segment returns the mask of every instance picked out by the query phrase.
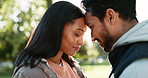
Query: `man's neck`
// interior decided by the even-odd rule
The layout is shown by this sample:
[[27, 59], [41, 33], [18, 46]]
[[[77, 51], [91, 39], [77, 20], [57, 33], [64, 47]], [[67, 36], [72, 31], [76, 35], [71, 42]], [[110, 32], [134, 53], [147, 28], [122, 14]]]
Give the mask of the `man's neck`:
[[124, 21], [123, 24], [123, 29], [124, 33], [122, 34], [124, 34], [136, 25], [138, 24], [138, 21], [134, 19], [129, 21]]

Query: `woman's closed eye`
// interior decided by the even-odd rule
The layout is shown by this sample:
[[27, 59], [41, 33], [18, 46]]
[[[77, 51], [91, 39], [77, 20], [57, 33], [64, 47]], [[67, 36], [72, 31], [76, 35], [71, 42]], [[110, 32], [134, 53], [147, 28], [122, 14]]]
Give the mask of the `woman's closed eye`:
[[79, 37], [81, 35], [79, 33], [75, 33], [75, 36]]
[[73, 33], [76, 34], [74, 35], [78, 37], [84, 34], [85, 33], [81, 30], [77, 30]]

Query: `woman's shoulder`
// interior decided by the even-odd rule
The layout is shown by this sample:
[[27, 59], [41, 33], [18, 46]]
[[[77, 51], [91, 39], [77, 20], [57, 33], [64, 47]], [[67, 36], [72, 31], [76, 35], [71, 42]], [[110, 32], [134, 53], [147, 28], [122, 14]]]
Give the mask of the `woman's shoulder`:
[[52, 78], [50, 77], [54, 78], [52, 77], [56, 78], [56, 76], [52, 69], [46, 64], [46, 62], [41, 61], [38, 65], [32, 68], [29, 67], [31, 66], [20, 65], [19, 67], [15, 67], [13, 74], [13, 78]]
[[42, 78], [46, 77], [45, 73], [43, 71], [40, 67], [36, 66], [34, 68], [30, 68], [30, 66], [26, 66], [22, 65], [22, 66], [17, 67], [14, 69], [13, 78]]

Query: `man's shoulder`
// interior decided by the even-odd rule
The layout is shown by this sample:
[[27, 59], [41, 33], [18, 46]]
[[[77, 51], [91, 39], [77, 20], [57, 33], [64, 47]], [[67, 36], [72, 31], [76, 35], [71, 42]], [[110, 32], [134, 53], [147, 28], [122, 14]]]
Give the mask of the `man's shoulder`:
[[148, 67], [147, 69], [148, 63], [148, 58], [141, 58], [143, 59], [139, 59], [135, 61], [125, 68], [124, 70], [119, 77], [120, 78], [147, 78], [148, 76], [147, 71], [148, 73]]
[[139, 54], [143, 53], [141, 54], [146, 53], [148, 53], [148, 41], [146, 42], [138, 42], [124, 46], [127, 47], [127, 51], [134, 52], [138, 52]]
[[[125, 69], [130, 65], [134, 63], [136, 61], [144, 58], [148, 58], [148, 50], [147, 46], [148, 48], [148, 43], [146, 42], [140, 42], [136, 43], [124, 46], [118, 48], [118, 50], [115, 50], [110, 56], [110, 58], [116, 60], [112, 62], [114, 63], [112, 63], [115, 67], [114, 66], [115, 71], [115, 73], [114, 71], [115, 76], [119, 76], [124, 70]], [[129, 78], [131, 77], [126, 77]], [[115, 57], [116, 55], [116, 59]], [[124, 78], [126, 78], [125, 76]], [[134, 78], [133, 76], [132, 78]], [[148, 60], [147, 61], [148, 63]]]
[[126, 45], [121, 46], [115, 49], [121, 50], [125, 50], [123, 51], [128, 50], [141, 51], [147, 51], [148, 53], [148, 41], [140, 41], [142, 42], [137, 42]]

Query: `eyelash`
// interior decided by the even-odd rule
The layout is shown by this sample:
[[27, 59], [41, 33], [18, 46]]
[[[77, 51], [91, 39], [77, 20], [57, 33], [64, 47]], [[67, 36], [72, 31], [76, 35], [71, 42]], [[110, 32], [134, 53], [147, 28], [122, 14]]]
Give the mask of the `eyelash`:
[[80, 35], [79, 34], [75, 34], [75, 36], [79, 37]]

